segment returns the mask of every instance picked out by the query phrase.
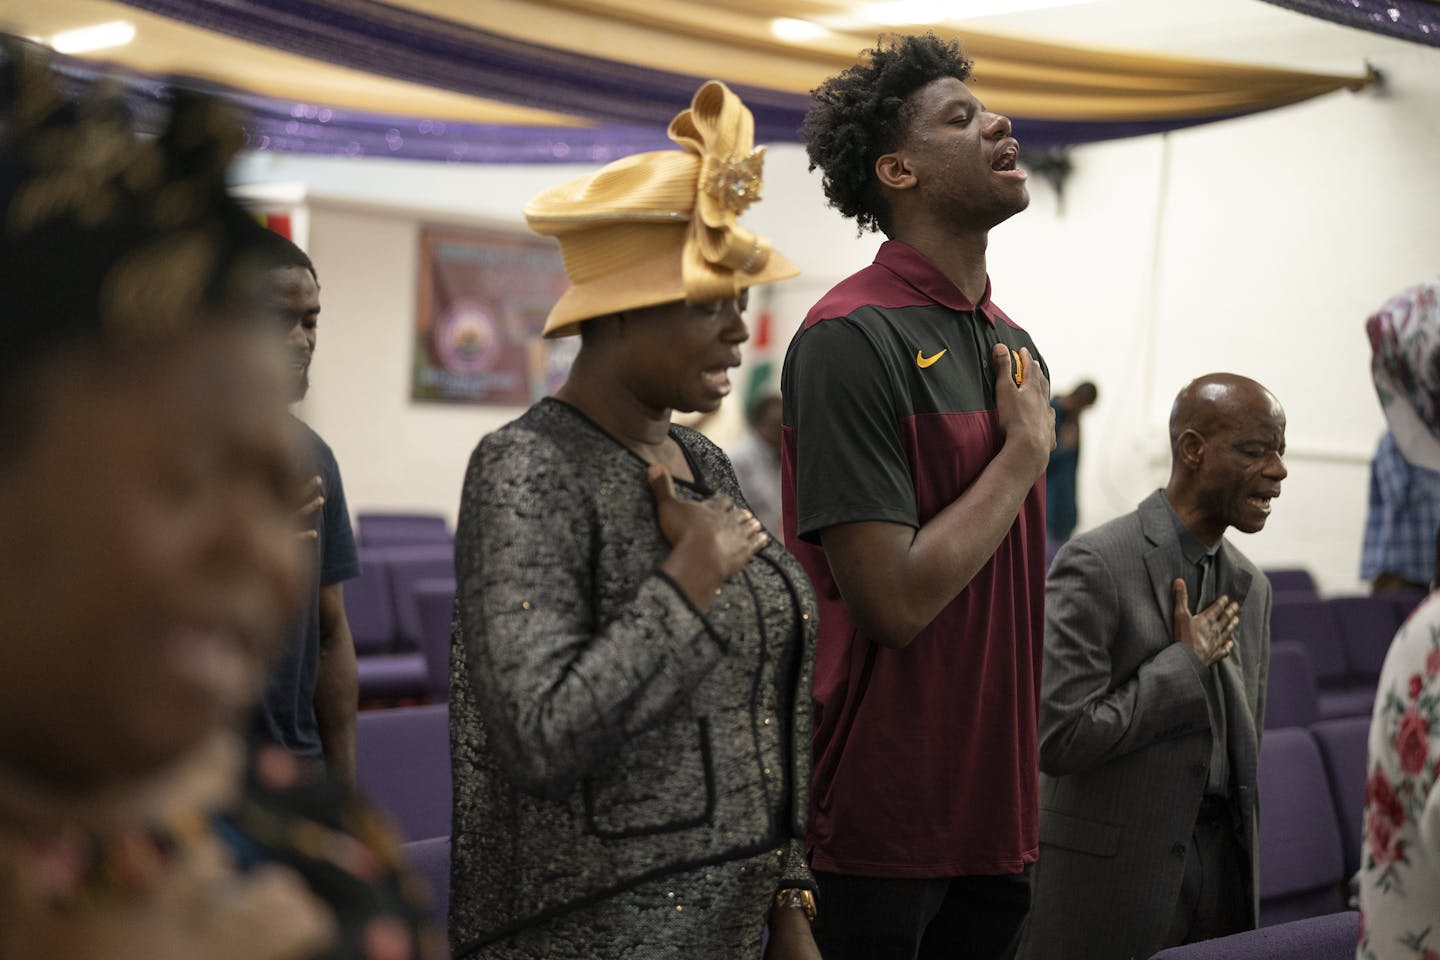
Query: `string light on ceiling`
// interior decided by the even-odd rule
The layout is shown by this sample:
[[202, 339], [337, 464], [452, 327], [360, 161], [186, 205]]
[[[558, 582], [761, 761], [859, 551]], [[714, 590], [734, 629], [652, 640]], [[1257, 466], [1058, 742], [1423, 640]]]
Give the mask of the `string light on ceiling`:
[[90, 26], [57, 33], [44, 42], [59, 53], [69, 55], [78, 54], [125, 45], [132, 42], [137, 32], [132, 24], [124, 21], [111, 21]]

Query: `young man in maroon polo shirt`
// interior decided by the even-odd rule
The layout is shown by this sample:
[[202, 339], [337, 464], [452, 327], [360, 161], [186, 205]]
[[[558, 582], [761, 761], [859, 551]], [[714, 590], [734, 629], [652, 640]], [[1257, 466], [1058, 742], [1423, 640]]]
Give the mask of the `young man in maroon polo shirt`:
[[1042, 649], [1045, 533], [1043, 476], [1054, 440], [1047, 371], [1031, 340], [992, 300], [985, 259], [988, 231], [1029, 204], [1009, 119], [987, 111], [965, 85], [971, 67], [956, 44], [927, 36], [890, 38], [854, 67], [822, 83], [804, 127], [812, 167], [820, 167], [829, 202], [861, 226], [887, 235], [873, 264], [840, 283], [815, 305], [789, 347], [784, 370], [783, 510], [786, 541], [813, 579], [822, 607], [814, 689], [817, 706], [809, 846], [821, 896], [815, 936], [825, 958], [1011, 957], [1030, 901], [1028, 867], [1037, 857], [1037, 692]]

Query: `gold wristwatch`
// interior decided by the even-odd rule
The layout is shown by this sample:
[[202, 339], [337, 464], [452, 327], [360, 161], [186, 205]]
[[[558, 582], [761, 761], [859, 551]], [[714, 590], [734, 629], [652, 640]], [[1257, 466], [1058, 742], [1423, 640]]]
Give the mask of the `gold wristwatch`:
[[803, 910], [808, 921], [813, 924], [816, 916], [816, 908], [815, 899], [812, 891], [804, 888], [785, 888], [777, 891], [773, 900], [773, 906], [778, 907]]

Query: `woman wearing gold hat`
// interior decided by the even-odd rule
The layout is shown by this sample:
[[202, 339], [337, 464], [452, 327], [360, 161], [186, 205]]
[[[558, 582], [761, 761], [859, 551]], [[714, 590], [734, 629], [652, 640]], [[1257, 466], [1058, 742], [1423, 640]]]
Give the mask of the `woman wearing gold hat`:
[[816, 606], [803, 570], [748, 512], [725, 455], [698, 433], [670, 423], [672, 411], [713, 411], [731, 389], [726, 372], [740, 361], [746, 288], [794, 276], [794, 266], [736, 219], [759, 195], [762, 150], [753, 149], [753, 117], [731, 90], [711, 81], [668, 130], [681, 149], [635, 155], [536, 196], [524, 209], [532, 230], [558, 238], [571, 283], [547, 320], [546, 336], [580, 335], [581, 344], [568, 383], [479, 444], [466, 475], [457, 541], [458, 611], [452, 657], [453, 846], [451, 936], [456, 958], [757, 957], [768, 924], [770, 957], [819, 957], [809, 932], [814, 886], [801, 854], [809, 770], [810, 684]]

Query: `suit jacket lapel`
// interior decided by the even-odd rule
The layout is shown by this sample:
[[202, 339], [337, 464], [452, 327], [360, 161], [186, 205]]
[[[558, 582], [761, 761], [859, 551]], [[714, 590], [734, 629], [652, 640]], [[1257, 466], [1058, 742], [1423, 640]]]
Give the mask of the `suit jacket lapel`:
[[1153, 594], [1163, 622], [1168, 626], [1173, 623], [1173, 593], [1172, 584], [1183, 563], [1183, 557], [1175, 530], [1172, 512], [1164, 498], [1164, 490], [1158, 490], [1140, 503], [1138, 510], [1143, 531], [1151, 547], [1144, 559]]
[[1226, 540], [1222, 545], [1220, 553], [1223, 558], [1223, 580], [1219, 585], [1218, 593], [1227, 595], [1231, 601], [1244, 605], [1253, 578], [1250, 571], [1242, 567], [1238, 553]]
[[[1240, 635], [1254, 621], [1245, 618], [1245, 603], [1252, 580], [1252, 574], [1239, 563], [1236, 551], [1227, 542], [1222, 545], [1221, 552], [1223, 556], [1223, 579], [1218, 592], [1241, 606], [1241, 625], [1237, 635], [1236, 650], [1240, 648]], [[1233, 653], [1221, 663], [1220, 677], [1226, 693], [1229, 716], [1237, 716], [1231, 704], [1246, 704], [1245, 686], [1238, 659]], [[1253, 744], [1253, 722], [1247, 706], [1241, 713], [1246, 719], [1245, 727], [1250, 731], [1250, 739]]]

